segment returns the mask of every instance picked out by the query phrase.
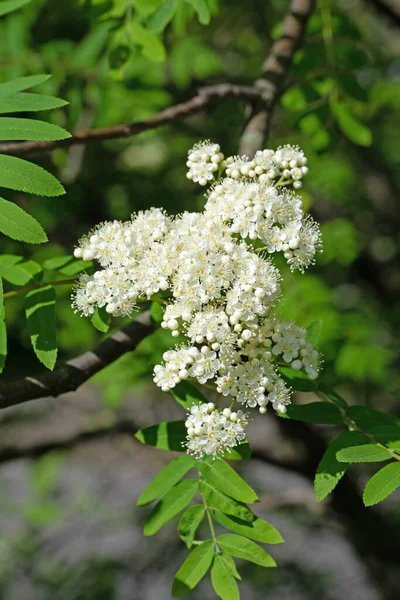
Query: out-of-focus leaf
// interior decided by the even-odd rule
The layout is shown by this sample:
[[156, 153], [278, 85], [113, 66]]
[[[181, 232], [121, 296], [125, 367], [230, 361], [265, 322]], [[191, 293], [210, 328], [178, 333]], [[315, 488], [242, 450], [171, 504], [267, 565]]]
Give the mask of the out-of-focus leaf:
[[17, 78], [12, 80], [0, 83], [0, 95], [14, 93], [26, 90], [36, 86], [49, 80], [51, 75], [44, 74], [42, 75], [35, 75]]
[[351, 111], [347, 105], [342, 102], [337, 102], [332, 105], [332, 109], [335, 115], [338, 124], [341, 130], [346, 136], [351, 141], [358, 145], [365, 146], [370, 146], [372, 143], [372, 131], [356, 117]]
[[179, 4], [179, 0], [165, 0], [157, 9], [151, 16], [148, 22], [150, 28], [153, 32], [157, 34], [162, 32], [166, 27], [172, 19], [177, 9]]
[[208, 25], [210, 22], [210, 17], [211, 17], [209, 8], [205, 0], [186, 0], [195, 10], [197, 13], [199, 21], [202, 25]]
[[12, 12], [22, 7], [31, 2], [31, 0], [3, 0], [0, 4], [0, 17]]

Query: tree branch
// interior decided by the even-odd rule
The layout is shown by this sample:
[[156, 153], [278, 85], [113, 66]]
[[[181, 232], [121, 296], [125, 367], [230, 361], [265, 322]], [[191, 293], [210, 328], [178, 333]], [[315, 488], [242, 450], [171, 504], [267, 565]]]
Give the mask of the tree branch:
[[153, 331], [149, 311], [142, 313], [129, 325], [119, 330], [102, 342], [92, 351], [88, 351], [70, 360], [60, 364], [54, 371], [45, 371], [34, 377], [29, 376], [24, 378], [0, 382], [0, 409], [6, 408], [38, 398], [54, 397], [67, 392], [74, 391], [85, 382], [98, 372], [127, 352], [134, 350], [141, 341]]
[[310, 16], [315, 8], [315, 0], [291, 0], [290, 9], [283, 22], [283, 32], [281, 37], [273, 43], [271, 50], [262, 68], [262, 77], [255, 82], [255, 88], [261, 92], [262, 100], [254, 104], [252, 112], [241, 139], [240, 149], [239, 153], [252, 157], [256, 151], [262, 148], [270, 130], [272, 114], [281, 94], [284, 80], [292, 63], [293, 56], [302, 43], [307, 23]]
[[254, 87], [233, 85], [229, 83], [224, 83], [212, 86], [200, 88], [197, 95], [185, 102], [164, 109], [146, 120], [137, 122], [96, 129], [78, 131], [69, 138], [57, 141], [27, 142], [11, 142], [0, 144], [0, 153], [17, 156], [21, 156], [36, 152], [42, 152], [75, 145], [133, 136], [147, 130], [156, 128], [190, 116], [201, 111], [214, 101], [218, 100], [233, 99], [243, 100], [253, 103], [260, 100], [262, 93]]

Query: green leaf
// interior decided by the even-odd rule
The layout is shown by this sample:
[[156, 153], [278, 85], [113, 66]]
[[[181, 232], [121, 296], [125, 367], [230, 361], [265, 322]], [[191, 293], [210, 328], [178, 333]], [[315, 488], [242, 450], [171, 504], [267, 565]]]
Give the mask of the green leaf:
[[336, 453], [336, 458], [341, 462], [355, 463], [374, 462], [380, 462], [392, 459], [392, 457], [388, 451], [372, 443], [368, 444], [364, 444], [356, 447], [344, 448]]
[[0, 95], [14, 93], [26, 90], [36, 86], [47, 81], [51, 78], [51, 75], [43, 74], [39, 75], [35, 75], [17, 78], [10, 81], [0, 83]]
[[340, 411], [336, 406], [323, 402], [313, 402], [302, 405], [298, 405], [292, 404], [287, 406], [287, 412], [282, 416], [291, 419], [320, 424], [343, 424], [343, 417]]
[[224, 565], [226, 571], [230, 573], [234, 578], [241, 580], [241, 577], [237, 570], [235, 562], [231, 556], [227, 553], [225, 552], [221, 552], [217, 554], [221, 559]]
[[66, 265], [59, 268], [59, 272], [64, 275], [70, 276], [74, 276], [92, 267], [93, 263], [92, 261], [86, 261], [82, 259], [77, 260], [69, 261]]
[[320, 337], [322, 325], [322, 321], [320, 320], [316, 320], [309, 325], [307, 329], [307, 333], [306, 338], [307, 341], [315, 346], [318, 342]]
[[165, 61], [166, 55], [165, 47], [160, 39], [153, 32], [148, 29], [144, 28], [141, 24], [136, 21], [131, 21], [129, 28], [132, 42], [140, 46], [142, 51], [143, 56], [144, 56], [155, 62], [161, 62]]
[[184, 451], [183, 444], [186, 440], [187, 432], [184, 421], [174, 421], [170, 422], [163, 422], [140, 430], [134, 435], [138, 440], [144, 444], [156, 447], [158, 449], [182, 452]]
[[255, 492], [223, 459], [219, 459], [213, 460], [208, 458], [199, 461], [197, 466], [205, 481], [222, 491], [227, 495], [242, 502], [249, 503], [257, 502], [258, 498]]
[[191, 552], [178, 571], [175, 576], [172, 588], [172, 596], [175, 597], [183, 595], [193, 589], [205, 575], [210, 567], [213, 560], [214, 552], [214, 543], [211, 539], [198, 546]]
[[0, 93], [0, 113], [8, 113], [33, 112], [49, 110], [61, 107], [66, 105], [69, 103], [64, 100], [54, 97], [31, 93], [26, 93], [22, 92], [16, 93]]
[[299, 371], [294, 370], [288, 367], [281, 367], [279, 370], [283, 378], [290, 386], [294, 391], [312, 392], [317, 390], [317, 385], [315, 381], [309, 379], [306, 374]]
[[151, 16], [148, 22], [149, 28], [155, 33], [161, 33], [166, 27], [172, 19], [179, 5], [179, 0], [165, 0]]
[[0, 293], [1, 297], [0, 318], [0, 373], [3, 371], [6, 359], [7, 351], [7, 335], [5, 319], [5, 308], [3, 304], [3, 290], [2, 281], [0, 277]]
[[22, 261], [23, 257], [21, 256], [9, 254], [2, 254], [4, 255], [0, 255], [0, 269], [6, 268], [14, 265]]
[[243, 520], [252, 522], [254, 516], [251, 510], [244, 504], [231, 499], [215, 486], [207, 482], [201, 480], [199, 483], [199, 491], [205, 499], [209, 507], [219, 510], [224, 513], [235, 516]]
[[39, 166], [22, 159], [12, 156], [3, 155], [0, 155], [0, 187], [8, 188], [42, 196], [58, 196], [64, 194], [65, 190], [59, 181], [52, 175]]
[[195, 10], [197, 13], [199, 21], [202, 25], [208, 25], [210, 22], [210, 12], [205, 0], [186, 0], [186, 2], [190, 4]]
[[229, 460], [249, 460], [251, 457], [252, 451], [250, 446], [248, 442], [242, 442], [235, 447], [227, 449], [223, 455], [223, 458]]
[[182, 540], [187, 546], [190, 550], [194, 540], [195, 534], [205, 515], [205, 506], [202, 504], [198, 504], [191, 507], [185, 511], [181, 517], [178, 527], [178, 534]]
[[94, 312], [91, 318], [91, 322], [96, 329], [104, 333], [105, 333], [109, 330], [111, 321], [111, 314], [107, 313], [105, 307], [99, 308], [101, 307], [96, 307]]
[[329, 446], [323, 456], [321, 461], [318, 466], [314, 482], [314, 486], [317, 500], [321, 501], [332, 491], [348, 469], [349, 465], [338, 461], [335, 454], [340, 450], [347, 447], [362, 445], [368, 442], [368, 438], [363, 433], [352, 431], [350, 432], [346, 431], [338, 435]]
[[31, 0], [3, 0], [0, 4], [0, 17], [3, 16], [20, 8], [31, 2]]
[[47, 237], [42, 227], [36, 220], [17, 205], [0, 197], [0, 232], [16, 240], [34, 244], [46, 242]]
[[8, 266], [3, 266], [0, 262], [0, 273], [3, 278], [10, 283], [17, 286], [23, 286], [34, 281], [38, 283], [41, 279], [42, 270], [39, 264], [34, 261], [27, 261]]
[[211, 571], [211, 581], [216, 594], [223, 600], [240, 600], [240, 596], [237, 584], [233, 576], [228, 569], [224, 561], [220, 555], [215, 555]]
[[235, 557], [249, 561], [264, 567], [275, 567], [276, 563], [272, 557], [257, 544], [250, 540], [242, 536], [233, 534], [224, 534], [217, 537], [219, 546], [229, 554]]
[[43, 262], [43, 267], [47, 270], [57, 270], [63, 267], [72, 261], [75, 258], [71, 255], [61, 255], [63, 256], [58, 256], [48, 259]]
[[71, 134], [61, 127], [42, 121], [31, 119], [7, 117], [0, 117], [0, 140], [31, 140], [35, 141], [60, 140], [71, 137]]
[[190, 503], [196, 493], [198, 485], [198, 480], [188, 478], [181, 481], [174, 486], [154, 507], [147, 518], [144, 527], [144, 535], [149, 536], [153, 535], [165, 524], [172, 519]]
[[163, 307], [160, 303], [156, 302], [152, 302], [150, 306], [150, 315], [153, 322], [157, 323], [161, 323], [163, 319], [164, 311]]
[[318, 387], [322, 393], [332, 402], [337, 406], [342, 409], [347, 410], [348, 406], [346, 400], [341, 397], [337, 392], [333, 391], [331, 391], [323, 386]]
[[196, 460], [188, 455], [184, 455], [176, 458], [159, 473], [140, 496], [137, 502], [137, 506], [144, 506], [152, 502], [162, 496], [172, 488], [189, 470], [195, 466]]
[[227, 529], [251, 539], [261, 542], [272, 544], [283, 543], [283, 538], [279, 533], [271, 524], [260, 518], [254, 515], [254, 519], [252, 522], [244, 521], [233, 516], [226, 515], [215, 509], [210, 509], [214, 517], [221, 525]]
[[57, 336], [56, 331], [55, 308], [56, 297], [54, 288], [49, 285], [30, 291], [25, 297], [25, 308], [28, 326], [31, 342], [37, 357], [45, 366], [51, 370], [54, 368], [57, 356]]
[[372, 506], [383, 500], [393, 493], [396, 489], [400, 487], [400, 462], [396, 461], [387, 465], [380, 470], [370, 479], [366, 485], [363, 496], [363, 499], [365, 506]]
[[351, 112], [347, 105], [341, 102], [337, 102], [331, 107], [336, 118], [336, 120], [341, 130], [346, 136], [351, 141], [358, 145], [365, 146], [370, 146], [372, 143], [372, 132], [366, 125], [359, 121], [357, 117]]
[[186, 381], [182, 381], [169, 391], [170, 393], [175, 400], [184, 408], [188, 411], [194, 405], [199, 405], [203, 403], [207, 403], [207, 399], [203, 395], [198, 389], [197, 387]]

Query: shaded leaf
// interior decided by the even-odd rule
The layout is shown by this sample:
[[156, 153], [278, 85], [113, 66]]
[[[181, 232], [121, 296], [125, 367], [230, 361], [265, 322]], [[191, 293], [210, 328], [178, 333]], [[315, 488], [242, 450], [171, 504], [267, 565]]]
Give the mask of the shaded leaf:
[[343, 419], [342, 415], [337, 407], [326, 402], [313, 402], [311, 403], [301, 405], [291, 404], [287, 406], [287, 413], [280, 415], [286, 418], [319, 424], [343, 424]]
[[175, 485], [154, 507], [147, 518], [144, 527], [144, 535], [147, 536], [153, 535], [165, 524], [172, 519], [190, 503], [196, 493], [198, 485], [198, 480], [194, 479], [184, 479]]
[[184, 449], [182, 445], [186, 438], [187, 432], [184, 421], [172, 421], [170, 422], [164, 422], [154, 425], [148, 427], [138, 431], [135, 436], [141, 443], [148, 445], [164, 450], [172, 450], [174, 451], [183, 452]]
[[20, 8], [31, 2], [31, 0], [3, 0], [0, 4], [0, 17], [3, 16]]
[[205, 506], [202, 504], [198, 504], [191, 507], [183, 513], [178, 526], [178, 534], [182, 540], [187, 546], [190, 550], [194, 540], [195, 534], [205, 515]]
[[366, 125], [359, 121], [357, 117], [351, 112], [347, 105], [341, 102], [337, 102], [331, 107], [334, 113], [338, 124], [341, 130], [346, 136], [351, 141], [358, 145], [365, 146], [370, 146], [372, 143], [372, 132]]
[[0, 187], [3, 187], [38, 195], [45, 196], [58, 196], [64, 194], [65, 190], [59, 181], [52, 175], [39, 166], [17, 157], [4, 155], [0, 155]]
[[7, 335], [5, 319], [5, 308], [3, 304], [3, 295], [2, 282], [0, 277], [1, 306], [0, 309], [0, 373], [3, 371], [6, 359], [7, 353]]
[[186, 381], [182, 381], [173, 388], [169, 392], [176, 401], [184, 408], [189, 411], [192, 406], [196, 404], [199, 405], [203, 403], [207, 403], [207, 399], [203, 395], [198, 389], [197, 387]]
[[258, 502], [258, 498], [255, 492], [224, 460], [220, 459], [213, 460], [211, 459], [204, 459], [198, 462], [198, 468], [205, 480], [227, 495], [237, 500], [248, 503]]
[[54, 288], [49, 285], [29, 292], [25, 297], [25, 309], [31, 342], [37, 357], [46, 367], [52, 370], [55, 364], [57, 356], [57, 336], [56, 331], [55, 308], [56, 297]]
[[235, 447], [227, 449], [223, 455], [223, 458], [229, 460], [250, 460], [252, 452], [251, 447], [247, 441], [246, 442], [242, 442]]
[[207, 540], [195, 548], [189, 555], [176, 574], [174, 580], [172, 588], [172, 595], [174, 597], [183, 595], [194, 588], [204, 576], [210, 567], [213, 560], [214, 552], [214, 542], [211, 540]]
[[242, 536], [233, 534], [225, 534], [218, 536], [218, 543], [222, 549], [231, 555], [254, 563], [264, 567], [275, 567], [276, 563], [272, 557], [257, 544], [250, 540]]
[[196, 462], [194, 458], [187, 455], [183, 455], [176, 458], [159, 473], [148, 486], [138, 499], [137, 506], [144, 506], [152, 502], [170, 490], [189, 470], [195, 466]]
[[104, 333], [108, 332], [110, 325], [112, 316], [106, 311], [105, 307], [96, 307], [94, 312], [91, 318], [91, 322], [96, 329]]
[[306, 374], [299, 371], [294, 370], [288, 367], [281, 367], [279, 370], [283, 378], [289, 385], [292, 389], [296, 391], [311, 392], [317, 390], [317, 385], [315, 381], [309, 379]]
[[271, 544], [283, 543], [283, 538], [275, 528], [271, 524], [260, 518], [254, 515], [254, 519], [251, 523], [237, 518], [237, 517], [226, 515], [215, 509], [210, 509], [215, 519], [224, 527], [234, 532], [254, 540]]
[[0, 197], [0, 232], [16, 240], [34, 244], [46, 242], [47, 237], [43, 229], [36, 219], [35, 219], [14, 203], [8, 201]]
[[370, 479], [366, 485], [363, 496], [363, 499], [365, 506], [372, 506], [383, 500], [393, 493], [396, 489], [400, 487], [400, 462], [396, 461], [387, 465], [380, 470]]

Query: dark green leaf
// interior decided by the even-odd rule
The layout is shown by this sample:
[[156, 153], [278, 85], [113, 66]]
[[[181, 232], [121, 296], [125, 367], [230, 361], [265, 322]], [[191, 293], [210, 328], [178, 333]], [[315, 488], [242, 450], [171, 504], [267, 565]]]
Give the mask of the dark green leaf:
[[199, 491], [205, 499], [208, 506], [221, 511], [226, 514], [232, 515], [246, 521], [253, 521], [254, 516], [251, 510], [244, 504], [231, 499], [215, 486], [207, 482], [201, 480], [199, 483]]
[[283, 543], [283, 538], [279, 533], [271, 524], [260, 518], [255, 516], [253, 522], [244, 521], [233, 516], [226, 515], [215, 509], [210, 509], [214, 517], [221, 525], [227, 529], [244, 536], [257, 541], [272, 544]]
[[198, 389], [197, 387], [186, 381], [182, 381], [169, 391], [170, 393], [175, 400], [188, 411], [195, 404], [199, 405], [203, 403], [207, 403], [207, 399], [203, 395]]
[[151, 16], [148, 22], [149, 28], [155, 33], [161, 33], [166, 27], [172, 19], [177, 9], [179, 4], [179, 0], [165, 0]]
[[249, 561], [264, 567], [275, 567], [276, 563], [272, 557], [267, 553], [259, 545], [248, 539], [242, 536], [233, 534], [224, 534], [217, 537], [219, 546], [229, 554], [235, 557]]
[[203, 459], [197, 466], [202, 475], [204, 480], [231, 497], [242, 502], [249, 503], [257, 502], [258, 498], [255, 492], [223, 459]]
[[337, 78], [340, 87], [343, 91], [347, 95], [361, 102], [368, 102], [368, 93], [365, 88], [360, 85], [354, 75], [341, 74]]
[[331, 391], [323, 386], [318, 387], [322, 393], [332, 402], [337, 406], [345, 410], [348, 408], [348, 405], [345, 399], [344, 399], [338, 394], [334, 391]]
[[176, 458], [159, 473], [153, 480], [139, 498], [137, 502], [137, 506], [144, 506], [152, 502], [166, 493], [192, 468], [196, 465], [196, 460], [188, 455], [184, 455]]
[[8, 156], [4, 154], [0, 156], [0, 187], [4, 187], [33, 194], [44, 196], [58, 196], [66, 193], [60, 182], [52, 175], [37, 165], [13, 156]]
[[31, 93], [26, 93], [22, 92], [16, 93], [0, 93], [0, 113], [8, 113], [31, 112], [50, 110], [64, 106], [69, 103], [61, 99], [53, 97]]
[[372, 443], [368, 444], [364, 444], [356, 447], [344, 448], [336, 453], [336, 458], [341, 462], [355, 463], [372, 462], [380, 462], [392, 459], [390, 453], [386, 450]]
[[343, 419], [342, 415], [337, 407], [331, 404], [322, 402], [314, 402], [312, 403], [298, 405], [292, 404], [287, 407], [287, 413], [282, 416], [296, 420], [320, 424], [343, 424]]
[[317, 390], [317, 385], [315, 381], [309, 379], [306, 374], [299, 371], [294, 370], [288, 367], [281, 367], [279, 370], [283, 378], [289, 385], [292, 389], [296, 391], [311, 392]]
[[198, 504], [191, 507], [185, 511], [181, 517], [178, 527], [178, 534], [182, 540], [187, 546], [190, 550], [194, 540], [195, 534], [205, 515], [205, 506], [202, 504]]
[[35, 75], [17, 78], [12, 80], [0, 83], [0, 95], [14, 93], [26, 90], [36, 86], [49, 80], [52, 75], [41, 74], [43, 75]]
[[2, 0], [2, 2], [0, 2], [0, 17], [3, 16], [20, 8], [31, 2], [31, 0]]
[[140, 430], [134, 435], [138, 440], [144, 444], [153, 446], [159, 449], [176, 451], [180, 452], [184, 452], [183, 444], [186, 439], [187, 432], [184, 421], [176, 421], [174, 422], [163, 422]]
[[55, 304], [56, 300], [55, 291], [53, 287], [49, 285], [29, 292], [25, 297], [25, 308], [28, 326], [31, 342], [37, 357], [46, 367], [52, 370], [55, 364], [57, 356], [57, 342], [55, 312]]
[[337, 436], [327, 449], [323, 456], [321, 461], [318, 466], [314, 482], [315, 493], [318, 501], [324, 499], [336, 486], [350, 465], [337, 460], [336, 453], [343, 448], [347, 448], [352, 446], [356, 446], [368, 443], [368, 438], [362, 433], [353, 431], [351, 432], [346, 431]]
[[4, 234], [16, 240], [35, 244], [47, 241], [47, 237], [42, 227], [36, 220], [17, 205], [0, 197], [0, 231]]
[[144, 527], [144, 535], [147, 536], [153, 535], [165, 524], [172, 519], [188, 505], [192, 500], [197, 490], [198, 484], [198, 480], [188, 478], [181, 481], [174, 486], [154, 507], [147, 518]]
[[104, 333], [106, 333], [109, 329], [111, 321], [111, 314], [107, 313], [105, 307], [99, 308], [101, 307], [96, 307], [94, 312], [91, 318], [91, 322], [96, 329]]
[[337, 102], [331, 107], [334, 113], [338, 124], [341, 130], [346, 136], [351, 141], [358, 145], [365, 146], [370, 146], [372, 143], [372, 132], [366, 125], [359, 121], [357, 117], [351, 112], [347, 105], [342, 102]]
[[250, 460], [252, 452], [251, 448], [248, 442], [242, 442], [235, 447], [228, 449], [224, 452], [223, 458], [229, 460]]
[[60, 127], [46, 122], [32, 119], [5, 117], [0, 117], [0, 140], [32, 140], [34, 141], [59, 140], [68, 138], [72, 136], [67, 131]]
[[211, 571], [211, 581], [216, 594], [223, 600], [240, 600], [240, 596], [237, 584], [234, 577], [227, 568], [226, 564], [220, 555], [215, 555]]
[[205, 575], [210, 567], [213, 560], [214, 552], [214, 542], [209, 540], [196, 547], [189, 555], [176, 574], [174, 580], [172, 588], [172, 597], [180, 596], [185, 594], [194, 588]]
[[391, 494], [398, 488], [400, 487], [400, 463], [398, 460], [387, 465], [380, 470], [370, 479], [366, 485], [363, 496], [364, 504], [367, 506], [372, 506], [383, 500]]
[[[3, 371], [6, 359], [7, 351], [7, 335], [5, 319], [5, 309], [3, 304], [0, 309], [0, 373]], [[2, 295], [2, 283], [0, 277], [1, 297]]]

